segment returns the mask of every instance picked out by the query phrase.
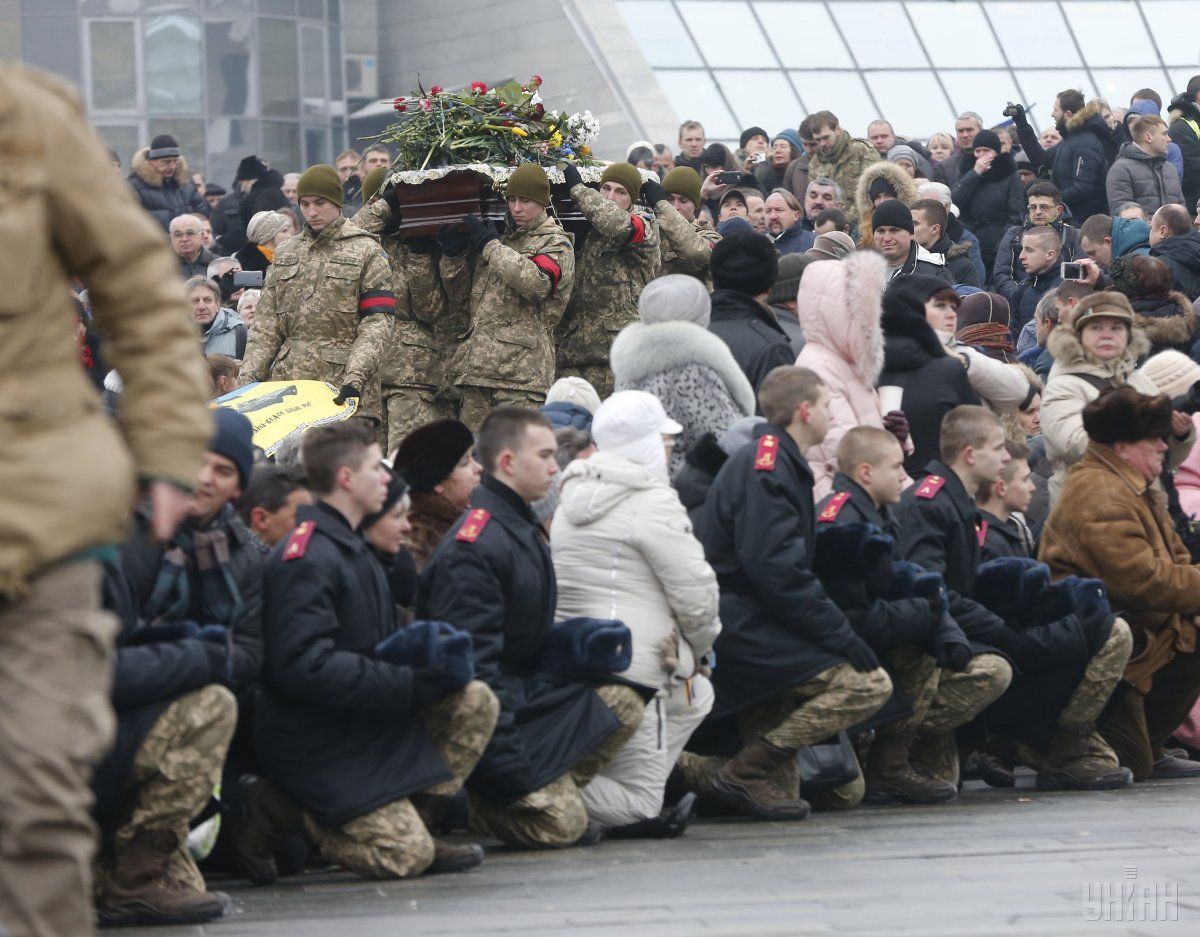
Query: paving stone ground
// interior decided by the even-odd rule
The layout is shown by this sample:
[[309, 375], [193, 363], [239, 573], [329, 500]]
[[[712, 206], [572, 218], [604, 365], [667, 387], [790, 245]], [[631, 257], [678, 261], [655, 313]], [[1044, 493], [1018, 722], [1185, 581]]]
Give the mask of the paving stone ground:
[[697, 821], [678, 841], [607, 841], [593, 847], [541, 854], [490, 848], [484, 866], [470, 873], [385, 883], [368, 882], [340, 873], [307, 874], [264, 889], [233, 881], [213, 882], [235, 901], [236, 913], [206, 927], [109, 931], [129, 935], [213, 935], [217, 937], [378, 937], [430, 935], [552, 935], [578, 933], [590, 937], [715, 937], [719, 935], [861, 935], [941, 937], [1072, 935], [1200, 936], [1200, 781], [1151, 782], [1110, 793], [1039, 793], [1025, 774], [1013, 791], [990, 790], [973, 781], [954, 804], [925, 808], [864, 808], [844, 814], [818, 814], [799, 824], [768, 824], [714, 820]]

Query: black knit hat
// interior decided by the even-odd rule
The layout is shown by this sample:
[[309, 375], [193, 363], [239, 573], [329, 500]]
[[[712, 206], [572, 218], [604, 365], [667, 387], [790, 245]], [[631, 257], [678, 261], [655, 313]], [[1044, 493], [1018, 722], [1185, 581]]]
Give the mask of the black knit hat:
[[756, 136], [761, 136], [770, 140], [770, 135], [763, 128], [756, 126], [752, 126], [742, 131], [739, 142], [739, 148], [744, 149], [749, 141]]
[[268, 171], [267, 165], [255, 155], [251, 155], [244, 158], [239, 162], [235, 178], [235, 182], [250, 180], [257, 180]]
[[702, 165], [714, 166], [724, 168], [728, 154], [728, 150], [720, 143], [710, 143], [702, 152], [700, 159]]
[[868, 191], [869, 198], [873, 202], [879, 195], [886, 194], [890, 196], [894, 199], [899, 196], [895, 187], [889, 180], [882, 176], [880, 176], [871, 181]]
[[403, 476], [393, 469], [389, 469], [389, 479], [385, 499], [383, 504], [378, 511], [364, 517], [360, 526], [361, 530], [367, 530], [380, 520], [384, 515], [388, 513], [407, 492], [409, 487]]
[[754, 296], [768, 292], [778, 277], [779, 258], [771, 241], [756, 232], [740, 232], [724, 238], [712, 249], [710, 268], [715, 289], [728, 289]]
[[254, 452], [252, 425], [247, 417], [235, 410], [225, 407], [217, 407], [213, 410], [215, 427], [213, 436], [209, 439], [208, 450], [226, 458], [233, 462], [238, 471], [240, 487], [244, 489], [248, 482], [253, 468]]
[[443, 419], [419, 427], [402, 440], [393, 460], [394, 468], [402, 474], [414, 493], [431, 491], [448, 477], [464, 454], [474, 446], [474, 436], [466, 425], [454, 419]]
[[904, 203], [896, 199], [890, 199], [881, 203], [873, 209], [871, 220], [872, 228], [878, 228], [886, 226], [900, 228], [913, 235], [915, 229], [911, 211]]
[[174, 157], [180, 157], [181, 151], [178, 142], [174, 137], [168, 134], [160, 134], [151, 141], [147, 155], [147, 159], [154, 159]]
[[1110, 446], [1117, 442], [1136, 442], [1141, 440], [1166, 437], [1172, 430], [1172, 411], [1170, 398], [1165, 395], [1153, 396], [1143, 395], [1127, 384], [1116, 388], [1105, 388], [1097, 398], [1086, 405], [1082, 412], [1083, 426], [1089, 438], [1096, 442]]
[[1002, 152], [1002, 144], [998, 135], [993, 131], [985, 129], [980, 131], [976, 134], [972, 147], [973, 149], [982, 148], [987, 148], [992, 150], [999, 154]]

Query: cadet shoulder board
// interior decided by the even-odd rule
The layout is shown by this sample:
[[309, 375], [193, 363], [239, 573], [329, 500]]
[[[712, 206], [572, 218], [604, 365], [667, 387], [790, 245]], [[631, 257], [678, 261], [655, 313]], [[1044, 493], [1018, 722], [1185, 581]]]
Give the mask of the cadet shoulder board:
[[850, 492], [836, 492], [826, 506], [821, 512], [817, 519], [819, 523], [831, 523], [835, 522], [841, 510], [850, 498]]
[[304, 521], [293, 530], [284, 549], [282, 557], [283, 561], [290, 561], [304, 556], [312, 536], [316, 529], [315, 523], [311, 521]]
[[778, 447], [778, 440], [774, 435], [768, 434], [760, 437], [755, 460], [755, 470], [772, 472], [775, 470]]
[[928, 500], [934, 498], [946, 483], [946, 479], [941, 476], [932, 474], [925, 477], [918, 487], [915, 493], [915, 497]]
[[471, 511], [456, 535], [456, 540], [467, 543], [475, 543], [490, 520], [490, 514], [487, 510], [480, 508]]

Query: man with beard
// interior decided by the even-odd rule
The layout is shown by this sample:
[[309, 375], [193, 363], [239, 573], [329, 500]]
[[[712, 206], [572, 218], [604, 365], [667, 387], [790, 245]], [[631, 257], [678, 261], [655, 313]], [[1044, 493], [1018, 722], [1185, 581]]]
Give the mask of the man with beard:
[[805, 229], [803, 225], [804, 213], [801, 203], [791, 192], [784, 188], [775, 188], [765, 201], [767, 230], [780, 256], [793, 253], [801, 253], [812, 247], [816, 237], [813, 231]]

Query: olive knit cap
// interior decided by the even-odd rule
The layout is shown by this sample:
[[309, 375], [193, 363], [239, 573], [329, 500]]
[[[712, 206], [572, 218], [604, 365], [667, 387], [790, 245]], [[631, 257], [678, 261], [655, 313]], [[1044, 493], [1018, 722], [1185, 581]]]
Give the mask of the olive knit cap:
[[665, 191], [669, 194], [679, 195], [691, 201], [695, 206], [699, 207], [701, 203], [701, 181], [698, 173], [692, 168], [688, 166], [678, 166], [667, 173], [663, 179], [662, 184]]
[[506, 189], [506, 198], [520, 197], [532, 200], [543, 206], [547, 206], [551, 203], [550, 185], [544, 169], [540, 166], [532, 163], [526, 163], [517, 168], [509, 177]]
[[324, 198], [342, 208], [344, 202], [344, 195], [341, 181], [337, 171], [334, 167], [328, 164], [317, 164], [306, 169], [302, 174], [297, 185], [297, 199], [308, 196]]
[[367, 173], [363, 180], [361, 191], [364, 204], [370, 201], [378, 192], [382, 186], [389, 171], [389, 167], [380, 166], [372, 169]]
[[638, 199], [642, 183], [642, 178], [637, 168], [628, 163], [613, 163], [604, 170], [600, 180], [601, 185], [607, 182], [613, 182], [624, 187], [634, 202]]

